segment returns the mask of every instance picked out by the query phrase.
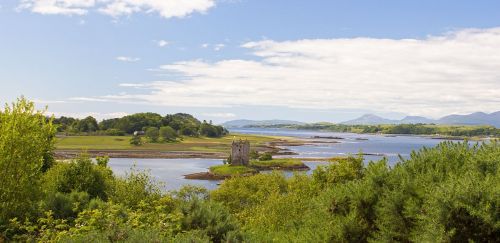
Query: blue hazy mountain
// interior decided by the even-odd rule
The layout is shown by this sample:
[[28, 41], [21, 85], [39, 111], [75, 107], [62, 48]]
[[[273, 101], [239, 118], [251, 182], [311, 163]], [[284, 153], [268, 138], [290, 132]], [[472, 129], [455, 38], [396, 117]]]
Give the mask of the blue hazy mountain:
[[235, 120], [224, 122], [222, 125], [227, 128], [238, 128], [250, 126], [263, 126], [282, 125], [302, 125], [306, 123], [296, 121], [288, 120], [251, 120], [241, 119], [239, 120]]
[[366, 114], [358, 118], [348, 121], [342, 122], [342, 124], [355, 125], [367, 125], [390, 124], [414, 124], [421, 123], [428, 124], [433, 123], [438, 124], [461, 125], [491, 125], [496, 127], [500, 127], [500, 111], [488, 114], [483, 112], [477, 112], [465, 115], [456, 115], [456, 114], [445, 116], [439, 119], [435, 120], [420, 116], [408, 116], [400, 120], [396, 120], [388, 119], [375, 115], [371, 114]]
[[475, 125], [491, 125], [496, 127], [500, 127], [500, 111], [488, 114], [483, 112], [477, 112], [467, 115], [452, 115], [446, 116], [440, 119], [439, 118], [439, 123], [442, 124], [452, 124]]
[[356, 119], [355, 119], [343, 122], [342, 123], [342, 124], [351, 125], [369, 125], [388, 124], [398, 124], [399, 122], [398, 120], [394, 120], [383, 118], [379, 116], [372, 114], [366, 114]]

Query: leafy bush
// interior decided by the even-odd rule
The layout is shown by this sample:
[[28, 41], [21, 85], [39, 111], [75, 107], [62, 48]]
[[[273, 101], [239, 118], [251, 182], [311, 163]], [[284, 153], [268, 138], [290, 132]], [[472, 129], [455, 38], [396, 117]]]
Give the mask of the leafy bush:
[[130, 144], [135, 146], [139, 146], [142, 145], [142, 140], [140, 136], [133, 135], [130, 140]]
[[161, 195], [161, 188], [152, 178], [147, 172], [143, 171], [138, 171], [134, 168], [131, 168], [130, 172], [127, 173], [125, 177], [117, 178], [112, 182], [112, 186], [108, 193], [111, 200], [115, 202], [120, 203], [129, 207], [137, 207], [141, 202], [150, 200], [154, 200], [158, 199]]
[[172, 128], [168, 126], [164, 126], [159, 129], [159, 135], [163, 142], [171, 142], [175, 141], [178, 136], [175, 130]]
[[259, 160], [262, 161], [272, 160], [273, 159], [272, 154], [273, 153], [267, 152], [264, 153], [259, 156]]
[[51, 211], [53, 213], [53, 217], [59, 219], [75, 219], [79, 212], [83, 211], [88, 205], [90, 201], [89, 193], [84, 192], [80, 192], [74, 191], [70, 193], [51, 192], [46, 195], [44, 200], [40, 202], [40, 207], [43, 212]]
[[[227, 179], [216, 189], [209, 192], [204, 188], [188, 186], [173, 192], [162, 191], [161, 186], [146, 172], [133, 170], [124, 177], [115, 177], [107, 166], [108, 158], [97, 158], [95, 163], [85, 155], [70, 161], [62, 161], [50, 166], [54, 130], [49, 120], [33, 110], [33, 104], [22, 99], [0, 114], [0, 213], [0, 241], [29, 242], [140, 242], [144, 241], [161, 242], [497, 242], [500, 237], [500, 142], [494, 141], [478, 144], [444, 142], [433, 148], [426, 148], [413, 152], [408, 160], [403, 159], [391, 168], [384, 159], [364, 165], [362, 156], [336, 159], [326, 166], [320, 166], [310, 175], [297, 173], [290, 177], [278, 172]], [[151, 124], [181, 128], [185, 124], [195, 127], [199, 125], [186, 113], [164, 118], [149, 114]], [[287, 159], [256, 162], [262, 164], [289, 163]], [[225, 164], [222, 169], [231, 167]]]
[[50, 168], [53, 163], [52, 152], [54, 145], [55, 128], [52, 124], [51, 119], [47, 120], [42, 111], [35, 111], [33, 103], [28, 101], [24, 98], [20, 98], [10, 106], [6, 106], [0, 114], [0, 221], [0, 225], [7, 223], [10, 218], [17, 217], [23, 218], [27, 217], [34, 212], [34, 207], [35, 203], [40, 197], [40, 185], [39, 180], [43, 172]]
[[125, 132], [121, 130], [115, 128], [111, 128], [106, 130], [105, 129], [105, 134], [109, 136], [124, 136], [125, 134]]
[[154, 142], [152, 143], [158, 142], [159, 136], [159, 129], [156, 127], [148, 127], [145, 132], [145, 136], [151, 141], [149, 142]]
[[70, 193], [73, 191], [85, 192], [89, 194], [91, 198], [98, 197], [102, 199], [107, 199], [107, 190], [109, 187], [109, 181], [113, 175], [109, 168], [95, 165], [89, 157], [83, 155], [76, 159], [68, 162], [59, 162], [46, 173], [43, 177], [43, 187], [46, 192], [53, 193], [57, 192], [66, 193]]

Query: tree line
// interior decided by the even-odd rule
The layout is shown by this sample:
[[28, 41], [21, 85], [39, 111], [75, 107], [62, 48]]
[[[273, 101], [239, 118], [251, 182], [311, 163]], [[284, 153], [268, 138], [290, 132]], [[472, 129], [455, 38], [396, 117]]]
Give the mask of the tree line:
[[84, 155], [71, 161], [54, 161], [52, 154], [56, 129], [51, 120], [46, 120], [42, 112], [34, 111], [33, 104], [21, 98], [17, 103], [6, 107], [0, 116], [0, 241], [45, 242], [497, 242], [500, 237], [500, 141], [477, 144], [444, 142], [435, 147], [412, 152], [410, 159], [403, 159], [396, 165], [390, 167], [385, 159], [364, 164], [362, 155], [347, 158], [315, 169], [311, 175], [297, 173], [290, 178], [279, 172], [259, 174], [247, 177], [235, 177], [222, 182], [217, 189], [210, 191], [200, 187], [186, 186], [179, 190], [166, 192], [149, 174], [132, 168], [124, 177], [116, 176], [107, 164], [108, 158], [100, 157], [93, 160]]
[[461, 136], [463, 137], [484, 136], [500, 137], [500, 129], [493, 126], [485, 125], [447, 125], [425, 124], [413, 124], [381, 125], [351, 125], [343, 124], [321, 123], [310, 123], [312, 124], [296, 125], [288, 125], [254, 126], [255, 127], [282, 128], [310, 130], [322, 130], [336, 132], [368, 133], [395, 134], [427, 135]]
[[183, 113], [169, 114], [165, 116], [155, 113], [138, 113], [120, 118], [106, 119], [99, 122], [93, 117], [89, 116], [83, 119], [78, 119], [70, 117], [61, 117], [53, 119], [53, 123], [57, 128], [57, 132], [70, 135], [75, 134], [112, 135], [118, 136], [127, 134], [131, 135], [135, 132], [145, 132], [150, 135], [152, 140], [156, 140], [161, 137], [166, 137], [170, 139], [174, 136], [194, 136], [219, 137], [225, 135], [228, 131], [221, 126], [215, 125], [210, 121], [200, 121], [191, 115]]

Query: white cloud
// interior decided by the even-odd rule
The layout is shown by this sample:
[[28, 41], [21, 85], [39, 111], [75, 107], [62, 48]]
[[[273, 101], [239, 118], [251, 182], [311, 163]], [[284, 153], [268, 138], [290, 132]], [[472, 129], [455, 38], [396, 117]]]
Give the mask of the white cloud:
[[139, 87], [143, 87], [146, 85], [140, 84], [126, 83], [122, 83], [118, 85], [121, 87], [137, 87], [135, 88]]
[[94, 0], [21, 0], [21, 1], [18, 7], [20, 9], [28, 9], [35, 13], [44, 14], [49, 14], [72, 15], [83, 15], [87, 14], [89, 8], [93, 7], [97, 1]]
[[47, 111], [46, 114], [49, 115], [54, 115], [55, 117], [59, 117], [63, 116], [77, 118], [82, 119], [91, 116], [99, 120], [115, 118], [120, 118], [131, 114], [124, 112], [100, 113], [101, 112], [65, 112], [51, 111]]
[[209, 46], [209, 44], [208, 43], [204, 43], [200, 46], [203, 48], [208, 48]]
[[215, 0], [20, 0], [20, 4], [18, 5], [18, 9], [27, 9], [33, 12], [43, 14], [79, 15], [84, 15], [91, 11], [97, 11], [110, 16], [116, 17], [138, 13], [156, 13], [165, 18], [171, 18], [176, 17], [180, 18], [188, 16], [195, 12], [203, 13], [215, 6]]
[[46, 105], [51, 104], [60, 104], [67, 103], [67, 101], [61, 100], [52, 100], [36, 99], [32, 99], [33, 102], [37, 104], [42, 104]]
[[169, 43], [169, 42], [164, 40], [160, 40], [156, 42], [159, 47], [164, 47], [168, 45]]
[[101, 98], [84, 97], [72, 97], [70, 98], [68, 99], [70, 100], [75, 101], [79, 101], [96, 102], [104, 102], [108, 101], [108, 100]]
[[140, 60], [140, 58], [135, 57], [119, 56], [115, 58], [117, 59], [115, 60], [126, 62], [136, 62]]
[[237, 116], [233, 113], [202, 113], [203, 116], [219, 118], [233, 118]]
[[216, 51], [219, 51], [223, 49], [225, 46], [225, 44], [216, 44], [214, 47], [215, 52]]
[[108, 96], [115, 101], [132, 100], [167, 106], [204, 107], [228, 107], [245, 105], [286, 107], [316, 109], [365, 109], [380, 112], [399, 112], [415, 115], [423, 115], [435, 117], [452, 113], [464, 113], [478, 111], [495, 111], [500, 109], [500, 27], [490, 29], [468, 29], [422, 39], [386, 39], [364, 38], [336, 39], [310, 39], [279, 42], [270, 40], [245, 43], [242, 47], [250, 50], [255, 57], [249, 60], [234, 59], [211, 62], [198, 60], [178, 62], [160, 67], [166, 72], [183, 76], [184, 80], [165, 80], [142, 84], [147, 89], [141, 94]]

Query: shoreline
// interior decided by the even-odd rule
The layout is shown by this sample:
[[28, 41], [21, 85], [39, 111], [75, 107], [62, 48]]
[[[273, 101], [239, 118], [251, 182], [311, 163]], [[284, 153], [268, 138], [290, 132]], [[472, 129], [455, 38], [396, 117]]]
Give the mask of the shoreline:
[[103, 156], [107, 156], [110, 158], [126, 158], [149, 159], [182, 159], [189, 158], [212, 159], [223, 159], [227, 158], [227, 154], [219, 152], [207, 152], [185, 151], [169, 151], [147, 150], [56, 150], [54, 153], [54, 157], [57, 159], [72, 159], [78, 157], [80, 154], [85, 153], [92, 157]]

